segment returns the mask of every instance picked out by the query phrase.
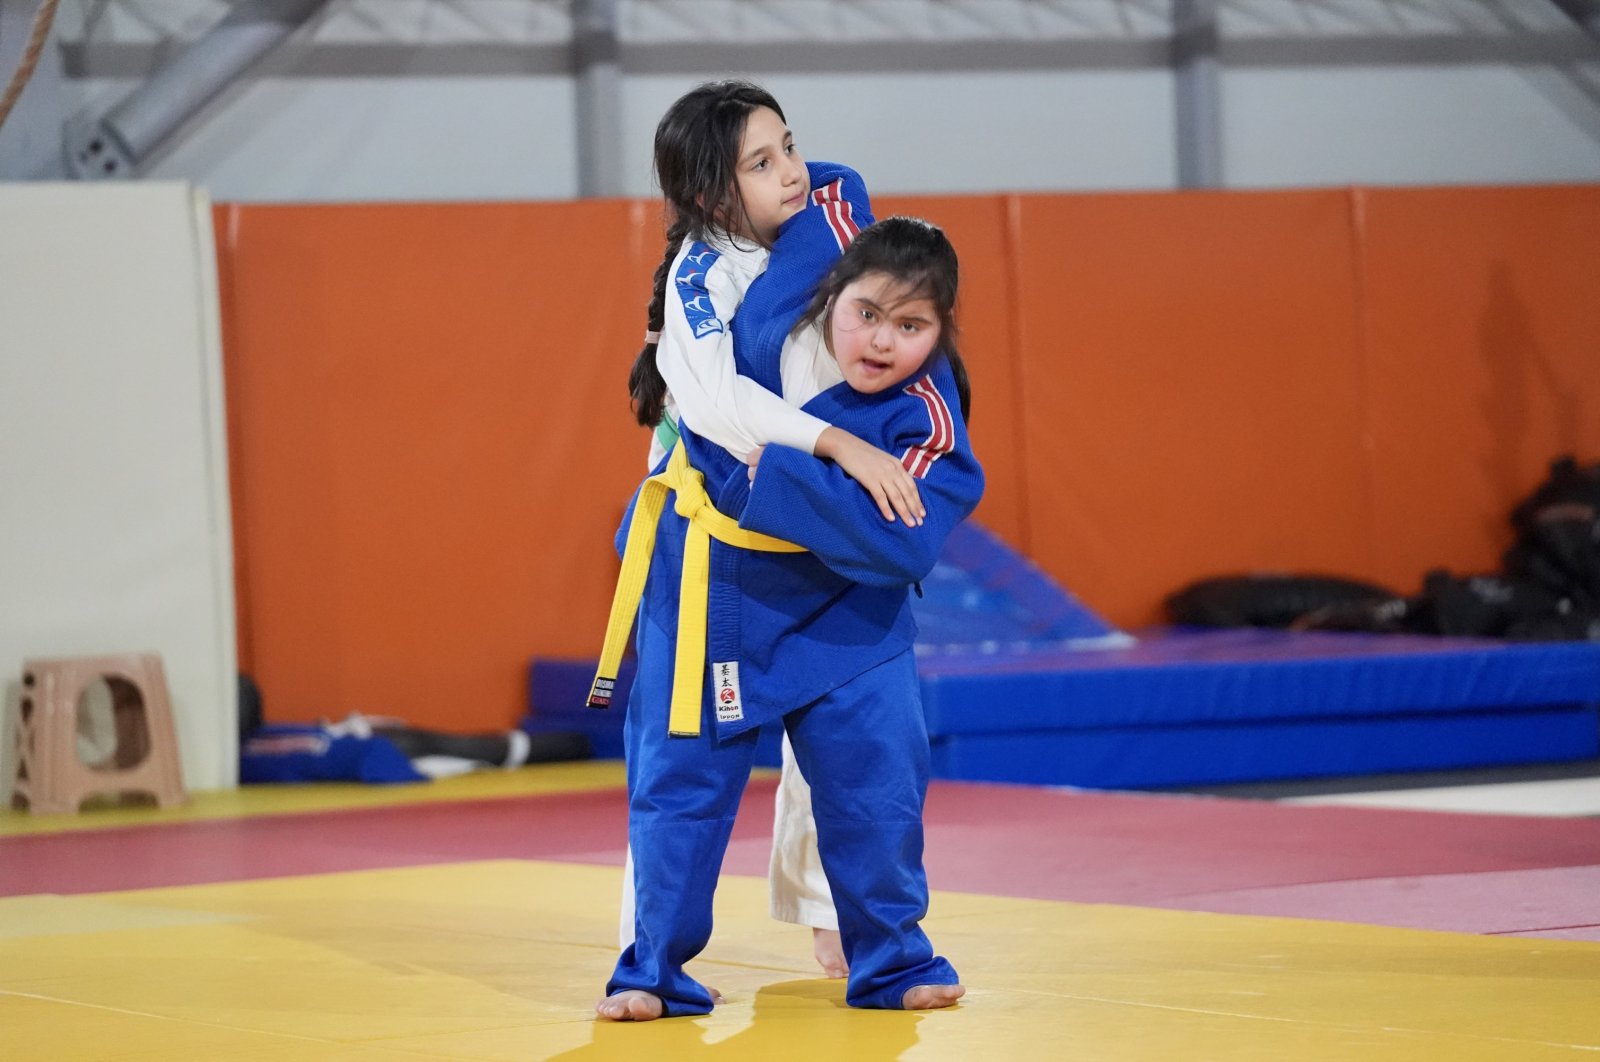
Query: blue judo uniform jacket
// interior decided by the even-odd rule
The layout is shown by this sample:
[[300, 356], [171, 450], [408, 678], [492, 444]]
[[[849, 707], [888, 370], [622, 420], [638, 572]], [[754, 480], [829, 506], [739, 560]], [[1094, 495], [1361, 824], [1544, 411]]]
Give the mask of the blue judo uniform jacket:
[[[628, 708], [630, 834], [639, 896], [635, 942], [623, 952], [606, 992], [640, 989], [660, 997], [665, 1016], [707, 1013], [711, 996], [683, 968], [709, 940], [716, 879], [755, 746], [750, 728], [784, 715], [801, 769], [811, 773], [819, 850], [839, 907], [839, 925], [852, 970], [845, 999], [853, 1006], [898, 1008], [912, 986], [958, 983], [957, 974], [919, 928], [927, 906], [921, 819], [928, 755], [909, 652], [916, 632], [909, 608], [909, 585], [929, 572], [950, 528], [974, 508], [984, 479], [970, 450], [949, 367], [937, 353], [918, 375], [879, 395], [859, 395], [843, 383], [812, 398], [806, 409], [900, 456], [918, 477], [929, 518], [917, 529], [886, 521], [865, 491], [830, 463], [779, 445], [766, 446], [753, 490], [744, 464], [683, 425], [680, 447], [704, 477], [711, 502], [747, 527], [808, 547], [811, 553], [766, 553], [711, 542], [707, 657], [715, 698], [701, 688], [702, 719], [713, 719], [707, 740], [674, 738], [660, 724], [678, 630], [678, 597], [687, 522], [670, 507], [662, 514], [640, 610], [641, 670]], [[851, 171], [823, 165], [811, 167], [821, 209], [806, 208], [784, 225], [765, 273], [750, 284], [733, 322], [697, 320], [693, 328], [733, 328], [738, 371], [774, 392], [780, 391], [782, 346], [819, 280], [836, 258], [853, 222], [867, 221], [865, 193]], [[724, 675], [735, 672], [731, 699]]]
[[[718, 736], [732, 736], [798, 709], [911, 648], [917, 631], [910, 607], [910, 587], [930, 572], [949, 531], [975, 508], [983, 489], [983, 473], [971, 450], [952, 372], [937, 350], [919, 372], [890, 391], [861, 395], [842, 382], [808, 401], [805, 410], [894, 454], [916, 475], [928, 517], [919, 528], [885, 520], [867, 492], [833, 464], [785, 446], [767, 446], [753, 489], [744, 463], [683, 425], [680, 440], [717, 508], [745, 527], [805, 546], [809, 554], [762, 553], [712, 542], [707, 659]], [[753, 281], [733, 321], [705, 326], [732, 327], [738, 371], [779, 393], [781, 350], [819, 283], [857, 227], [871, 223], [870, 206], [859, 174], [836, 164], [810, 163], [814, 204], [787, 221], [779, 233], [767, 271]], [[686, 520], [669, 508], [662, 516], [638, 621], [675, 633]], [[637, 493], [619, 530], [618, 544], [625, 542]]]

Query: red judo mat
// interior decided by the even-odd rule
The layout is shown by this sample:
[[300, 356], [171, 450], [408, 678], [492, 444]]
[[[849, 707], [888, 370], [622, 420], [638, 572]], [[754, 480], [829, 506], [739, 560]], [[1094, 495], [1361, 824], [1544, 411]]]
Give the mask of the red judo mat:
[[[1288, 805], [1218, 798], [1066, 791], [1007, 785], [935, 782], [928, 798], [926, 863], [933, 888], [993, 895], [1318, 918], [1473, 932], [1524, 933], [1600, 940], [1600, 819], [1541, 818]], [[0, 895], [95, 892], [488, 859], [521, 858], [618, 865], [624, 857], [626, 800], [619, 790], [228, 819], [0, 838]], [[767, 872], [774, 779], [753, 781], [739, 816], [725, 868], [730, 873], [760, 876]]]

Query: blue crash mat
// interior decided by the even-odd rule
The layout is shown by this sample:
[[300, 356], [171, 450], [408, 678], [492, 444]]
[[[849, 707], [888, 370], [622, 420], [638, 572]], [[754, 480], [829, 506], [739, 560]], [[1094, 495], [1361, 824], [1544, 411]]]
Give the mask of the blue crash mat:
[[988, 653], [956, 649], [920, 652], [918, 663], [931, 734], [1324, 717], [1600, 700], [1600, 646], [1584, 643], [1515, 643], [1480, 639], [1231, 629], [1145, 631], [1133, 647], [1087, 652], [1042, 648], [1020, 648]]
[[[1257, 630], [1157, 630], [1134, 639], [1108, 624], [993, 534], [969, 522], [955, 532], [912, 605], [919, 625], [918, 664], [936, 777], [1104, 787], [1152, 787], [1574, 759], [1600, 755], [1600, 645]], [[529, 729], [583, 730], [591, 735], [598, 755], [620, 756], [622, 719], [633, 662], [625, 660], [612, 710], [582, 708], [595, 661], [535, 659], [529, 669]], [[760, 763], [777, 763], [778, 734], [763, 733]]]
[[1253, 630], [1151, 632], [1136, 647], [1088, 653], [1034, 648], [992, 652], [945, 650], [921, 655], [919, 665], [936, 777], [1123, 788], [1189, 785], [1582, 759], [1600, 754], [1600, 645], [1584, 643], [1509, 643], [1484, 640]]

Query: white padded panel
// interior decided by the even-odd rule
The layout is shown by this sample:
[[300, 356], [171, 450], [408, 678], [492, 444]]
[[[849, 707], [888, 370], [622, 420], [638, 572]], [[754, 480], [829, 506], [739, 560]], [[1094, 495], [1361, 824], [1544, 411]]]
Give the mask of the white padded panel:
[[156, 650], [166, 663], [187, 785], [192, 789], [231, 787], [237, 779], [235, 619], [215, 260], [210, 203], [205, 195], [182, 183], [83, 184], [0, 184], [0, 528], [0, 682], [7, 694], [7, 724], [0, 736], [0, 789], [9, 793], [15, 758], [11, 725], [24, 658]]

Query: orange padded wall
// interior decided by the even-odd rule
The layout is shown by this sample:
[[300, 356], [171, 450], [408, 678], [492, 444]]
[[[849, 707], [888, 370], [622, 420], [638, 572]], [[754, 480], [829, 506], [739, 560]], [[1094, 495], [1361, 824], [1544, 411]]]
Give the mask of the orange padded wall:
[[1357, 346], [1354, 253], [1346, 195], [1338, 193], [1111, 195], [1023, 198], [1018, 205], [1025, 335], [1020, 349], [1031, 555], [1121, 625], [1153, 622], [1162, 595], [1198, 573], [1273, 567], [1358, 571], [1370, 566], [1365, 456], [1359, 437], [1363, 397]]
[[1600, 296], [1593, 279], [1600, 259], [1600, 189], [1591, 187], [1359, 190], [1357, 215], [1364, 231], [1365, 357], [1368, 380], [1378, 555], [1373, 574], [1409, 590], [1428, 567], [1447, 566], [1459, 572], [1492, 570], [1511, 537], [1506, 515], [1545, 475], [1550, 459], [1565, 452], [1600, 459]]
[[228, 273], [224, 311], [237, 537], [244, 557], [245, 659], [262, 686], [269, 720], [360, 712], [395, 714], [417, 725], [459, 729], [507, 726], [522, 714], [524, 665], [532, 652], [591, 653], [603, 624], [616, 565], [610, 534], [644, 465], [647, 434], [630, 426], [625, 377], [643, 330], [644, 297], [660, 248], [643, 246], [659, 215], [642, 204], [231, 206], [218, 226]]
[[[882, 198], [877, 213], [917, 212], [947, 227], [961, 254], [963, 346], [975, 387], [973, 437], [990, 479], [979, 517], [1118, 624], [1156, 621], [1163, 594], [1201, 575], [1274, 568], [1372, 577], [1409, 592], [1427, 566], [1491, 570], [1508, 540], [1504, 515], [1558, 452], [1600, 457], [1600, 309], [1588, 273], [1600, 254], [1600, 187]], [[242, 661], [262, 683], [269, 719], [290, 720], [361, 710], [454, 730], [509, 726], [524, 712], [524, 667], [533, 654], [594, 655], [617, 569], [610, 536], [642, 468], [647, 436], [631, 424], [623, 382], [640, 338], [650, 275], [661, 256], [659, 215], [653, 202], [219, 207], [218, 211]]]

